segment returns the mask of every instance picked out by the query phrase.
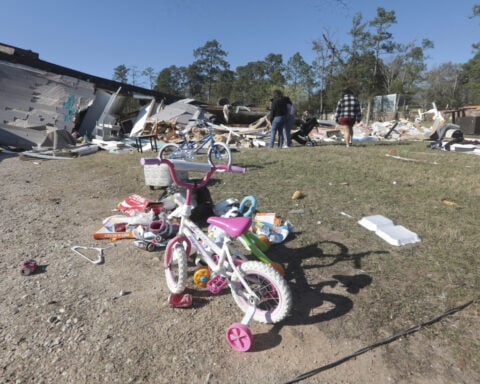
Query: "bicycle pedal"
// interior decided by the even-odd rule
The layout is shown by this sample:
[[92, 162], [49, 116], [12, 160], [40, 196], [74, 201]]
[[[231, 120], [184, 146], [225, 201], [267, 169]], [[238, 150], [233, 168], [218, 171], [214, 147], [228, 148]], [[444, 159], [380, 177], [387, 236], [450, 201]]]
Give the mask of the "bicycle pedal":
[[206, 286], [209, 291], [214, 294], [218, 294], [227, 284], [227, 280], [218, 275], [216, 275], [207, 282]]
[[182, 294], [184, 293], [179, 294], [175, 294], [171, 293], [168, 298], [168, 303], [173, 307], [179, 308], [183, 308], [190, 307], [192, 304], [192, 298], [191, 294]]

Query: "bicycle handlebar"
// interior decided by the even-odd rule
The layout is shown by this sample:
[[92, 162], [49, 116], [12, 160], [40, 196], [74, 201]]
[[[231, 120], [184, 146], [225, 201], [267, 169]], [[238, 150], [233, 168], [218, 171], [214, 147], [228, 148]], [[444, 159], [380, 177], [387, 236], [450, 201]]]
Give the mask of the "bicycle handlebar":
[[[215, 166], [205, 163], [190, 162], [182, 160], [171, 160], [156, 158], [141, 158], [140, 163], [143, 165], [157, 165], [164, 164], [169, 167], [170, 174], [175, 184], [181, 187], [187, 188], [194, 187], [200, 188], [206, 185], [216, 171], [225, 171], [245, 174], [247, 168], [240, 167], [240, 166], [221, 164]], [[175, 171], [181, 171], [204, 172], [206, 173], [200, 182], [191, 183], [179, 180]]]

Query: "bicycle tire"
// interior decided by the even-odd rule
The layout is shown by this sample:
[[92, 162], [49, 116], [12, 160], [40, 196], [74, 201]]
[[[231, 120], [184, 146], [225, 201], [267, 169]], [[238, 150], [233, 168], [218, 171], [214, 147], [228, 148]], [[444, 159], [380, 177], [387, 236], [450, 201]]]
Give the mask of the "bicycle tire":
[[183, 158], [181, 149], [177, 144], [169, 143], [170, 144], [165, 144], [160, 150], [158, 157], [161, 159], [166, 159], [170, 160], [175, 159], [181, 159]]
[[213, 166], [217, 165], [221, 165], [221, 164], [231, 166], [231, 152], [229, 148], [226, 144], [221, 142], [217, 142], [210, 147], [208, 153], [208, 162]]
[[169, 288], [170, 292], [175, 294], [182, 293], [186, 287], [188, 269], [187, 260], [187, 256], [189, 248], [188, 243], [185, 245], [186, 238], [182, 236], [176, 236], [168, 243], [165, 250], [164, 261], [165, 274], [167, 287]]
[[[251, 289], [260, 297], [260, 301], [257, 305], [253, 318], [255, 321], [263, 323], [277, 323], [286, 318], [290, 311], [292, 306], [292, 293], [285, 279], [273, 268], [259, 261], [247, 261], [238, 266], [240, 272], [242, 276], [246, 281]], [[231, 287], [232, 295], [235, 302], [244, 313], [248, 311], [250, 307], [248, 300], [248, 292], [235, 275], [232, 278]]]

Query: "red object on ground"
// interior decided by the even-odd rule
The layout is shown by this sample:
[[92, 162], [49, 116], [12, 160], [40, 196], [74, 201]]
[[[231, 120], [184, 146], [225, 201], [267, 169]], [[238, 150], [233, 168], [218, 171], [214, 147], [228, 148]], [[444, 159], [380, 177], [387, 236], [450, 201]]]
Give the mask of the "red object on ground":
[[21, 270], [21, 274], [25, 276], [29, 275], [33, 273], [34, 273], [38, 266], [37, 262], [34, 260], [30, 259], [23, 262], [22, 261]]
[[132, 194], [126, 198], [118, 204], [118, 209], [121, 211], [126, 213], [131, 216], [135, 215], [136, 212], [144, 212], [151, 209], [153, 210], [155, 214], [166, 211], [163, 207], [163, 203], [153, 201], [141, 196], [136, 194]]
[[192, 304], [192, 298], [191, 294], [182, 294], [184, 293], [178, 294], [173, 294], [173, 293], [169, 295], [168, 299], [168, 303], [173, 307], [178, 307], [183, 308], [190, 307]]

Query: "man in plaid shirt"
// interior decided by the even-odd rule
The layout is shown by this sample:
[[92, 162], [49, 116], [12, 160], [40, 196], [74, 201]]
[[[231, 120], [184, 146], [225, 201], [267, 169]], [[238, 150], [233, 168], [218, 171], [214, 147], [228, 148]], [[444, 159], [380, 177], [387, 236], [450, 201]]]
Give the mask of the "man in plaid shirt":
[[345, 139], [346, 146], [349, 147], [352, 143], [353, 131], [353, 127], [356, 122], [360, 122], [362, 117], [361, 112], [360, 105], [358, 100], [350, 89], [344, 89], [342, 98], [338, 101], [335, 114], [335, 121], [343, 127]]

